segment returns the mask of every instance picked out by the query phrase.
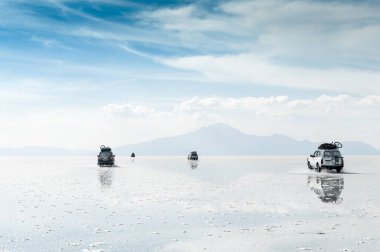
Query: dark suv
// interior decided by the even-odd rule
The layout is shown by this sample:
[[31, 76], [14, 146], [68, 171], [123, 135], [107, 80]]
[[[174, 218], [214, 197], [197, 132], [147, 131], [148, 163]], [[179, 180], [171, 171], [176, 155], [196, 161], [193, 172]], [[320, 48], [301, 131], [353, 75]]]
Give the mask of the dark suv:
[[114, 166], [114, 160], [115, 154], [114, 156], [110, 147], [106, 147], [103, 145], [101, 146], [100, 147], [100, 152], [98, 156], [98, 165], [101, 166]]
[[196, 151], [192, 151], [188, 156], [188, 160], [198, 160], [198, 155]]

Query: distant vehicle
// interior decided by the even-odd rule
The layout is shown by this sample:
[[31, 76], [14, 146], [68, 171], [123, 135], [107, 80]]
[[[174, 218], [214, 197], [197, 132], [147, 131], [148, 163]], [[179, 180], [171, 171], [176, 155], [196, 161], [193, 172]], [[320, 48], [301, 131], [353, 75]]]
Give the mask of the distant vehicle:
[[192, 151], [188, 156], [188, 160], [198, 160], [198, 155], [196, 151]]
[[311, 190], [315, 193], [322, 202], [327, 203], [333, 203], [338, 204], [342, 202], [343, 200], [340, 196], [342, 191], [344, 187], [344, 179], [340, 177], [321, 176], [310, 176], [309, 175], [307, 184]]
[[135, 153], [132, 153], [131, 156], [132, 157], [134, 158], [135, 157]]
[[321, 144], [315, 152], [307, 158], [307, 165], [309, 169], [314, 169], [314, 168], [319, 172], [321, 172], [322, 168], [325, 168], [330, 170], [334, 169], [339, 173], [340, 173], [344, 166], [344, 161], [342, 156], [338, 148], [342, 148], [342, 144], [338, 142], [333, 142], [335, 143], [327, 143]]
[[110, 147], [106, 147], [103, 145], [101, 146], [100, 147], [100, 152], [98, 156], [98, 165], [101, 166], [114, 166], [115, 154], [114, 156]]

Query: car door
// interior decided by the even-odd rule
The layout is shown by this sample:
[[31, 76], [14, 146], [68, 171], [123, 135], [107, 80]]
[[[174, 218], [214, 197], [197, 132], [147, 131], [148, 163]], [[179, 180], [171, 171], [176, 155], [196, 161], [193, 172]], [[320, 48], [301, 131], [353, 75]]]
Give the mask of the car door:
[[315, 158], [315, 167], [317, 163], [321, 166], [322, 153], [323, 155], [322, 151], [317, 151], [317, 154]]
[[316, 167], [316, 163], [318, 152], [319, 151], [315, 151], [313, 155], [315, 157], [311, 157], [311, 162], [310, 162], [312, 167]]

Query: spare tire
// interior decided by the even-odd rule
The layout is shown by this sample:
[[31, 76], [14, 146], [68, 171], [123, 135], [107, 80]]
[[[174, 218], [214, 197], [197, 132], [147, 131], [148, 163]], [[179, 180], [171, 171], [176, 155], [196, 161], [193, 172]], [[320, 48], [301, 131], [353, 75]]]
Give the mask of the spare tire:
[[337, 148], [342, 148], [342, 144], [339, 142], [334, 142], [334, 144], [335, 144]]

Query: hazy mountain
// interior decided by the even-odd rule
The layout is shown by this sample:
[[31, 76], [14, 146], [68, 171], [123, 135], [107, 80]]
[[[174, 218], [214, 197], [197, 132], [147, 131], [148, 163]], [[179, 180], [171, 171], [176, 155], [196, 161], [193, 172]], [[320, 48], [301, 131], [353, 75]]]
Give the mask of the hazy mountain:
[[[214, 124], [207, 127], [201, 128], [197, 131], [173, 137], [162, 138], [145, 142], [112, 148], [115, 155], [129, 155], [134, 151], [137, 156], [142, 155], [187, 155], [190, 151], [195, 150], [201, 155], [307, 155], [313, 153], [320, 144], [307, 141], [298, 141], [286, 136], [278, 134], [267, 136], [258, 136], [246, 134], [226, 124]], [[96, 155], [98, 152], [98, 147], [91, 151], [81, 150], [71, 150], [54, 147], [29, 146], [21, 148], [0, 148], [0, 156], [63, 156]], [[349, 141], [351, 142], [343, 142], [343, 147], [342, 151], [344, 155], [375, 155], [380, 154], [379, 150], [368, 144], [361, 142]]]
[[376, 155], [380, 154], [380, 151], [372, 146], [368, 144], [363, 142], [353, 141], [346, 141], [348, 142], [343, 142], [343, 148], [342, 152], [345, 154], [350, 155]]
[[[193, 132], [178, 136], [163, 138], [146, 142], [118, 147], [113, 150], [120, 155], [128, 155], [133, 152], [139, 155], [184, 155], [195, 149], [201, 155], [306, 155], [314, 152], [317, 148], [319, 144], [308, 141], [298, 141], [283, 135], [277, 134], [269, 136], [261, 136], [249, 135], [242, 132], [225, 124], [215, 124], [205, 127]], [[365, 143], [359, 142], [348, 142], [343, 144], [343, 154], [366, 155], [380, 154], [379, 150]]]
[[0, 156], [69, 156], [88, 155], [96, 153], [96, 151], [90, 152], [91, 151], [79, 150], [71, 150], [57, 147], [35, 146], [26, 146], [28, 147], [16, 148], [0, 148]]

